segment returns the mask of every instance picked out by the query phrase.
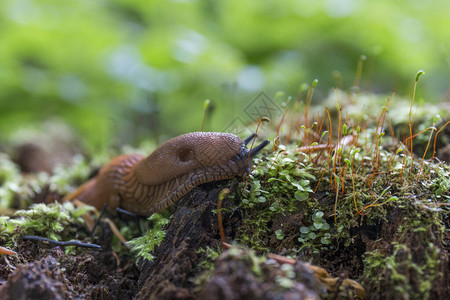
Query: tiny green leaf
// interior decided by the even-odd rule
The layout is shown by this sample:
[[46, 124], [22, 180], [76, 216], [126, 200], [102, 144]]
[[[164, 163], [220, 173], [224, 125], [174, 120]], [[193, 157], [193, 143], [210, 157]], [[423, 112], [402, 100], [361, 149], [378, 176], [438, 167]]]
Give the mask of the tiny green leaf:
[[301, 201], [307, 200], [309, 197], [308, 193], [304, 191], [297, 190], [294, 194], [296, 200]]
[[321, 239], [321, 243], [325, 245], [331, 244], [330, 243], [330, 242], [327, 238], [323, 237]]
[[319, 230], [323, 227], [323, 223], [319, 223], [315, 222], [313, 224], [316, 229]]
[[309, 227], [302, 226], [301, 228], [300, 226], [300, 232], [306, 234], [310, 232], [310, 231]]
[[285, 237], [282, 230], [280, 229], [279, 229], [275, 231], [276, 238], [279, 240], [285, 239], [283, 238]]

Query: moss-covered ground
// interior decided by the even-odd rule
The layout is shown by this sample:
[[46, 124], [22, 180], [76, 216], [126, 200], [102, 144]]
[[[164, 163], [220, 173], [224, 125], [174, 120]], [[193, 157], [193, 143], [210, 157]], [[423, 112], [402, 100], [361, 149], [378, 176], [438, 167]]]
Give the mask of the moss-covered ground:
[[[424, 107], [410, 112], [411, 103], [393, 100], [392, 96], [380, 101], [378, 96], [349, 94], [334, 102], [335, 109], [314, 111], [312, 107], [307, 118], [304, 106], [296, 102], [286, 104], [283, 120], [273, 120], [258, 127], [260, 136], [276, 137], [270, 147], [255, 159], [251, 175], [233, 186], [231, 192], [224, 200], [224, 225], [230, 215], [237, 219], [236, 230], [227, 234], [228, 242], [253, 249], [255, 257], [273, 253], [303, 261], [324, 268], [334, 277], [354, 279], [364, 287], [367, 299], [445, 299], [450, 291], [449, 271], [450, 229], [450, 165], [437, 156], [450, 142], [448, 120], [450, 116], [447, 111], [436, 106]], [[97, 242], [116, 254], [118, 263], [125, 272], [136, 272], [132, 267], [138, 260], [153, 258], [147, 253], [156, 245], [147, 241], [162, 241], [169, 220], [156, 215], [152, 218], [153, 225], [142, 221], [140, 226], [144, 228], [144, 236], [131, 243], [134, 248], [131, 252], [114, 237], [102, 238], [96, 236], [90, 238], [81, 218], [86, 209], [78, 209], [69, 204], [35, 204], [27, 210], [16, 211], [36, 202], [50, 203], [60, 199], [69, 190], [92, 175], [99, 166], [81, 157], [68, 167], [56, 169], [52, 175], [26, 175], [4, 153], [0, 157], [0, 207], [3, 215], [0, 219], [0, 244], [18, 252], [16, 259], [1, 255], [0, 284], [4, 283], [17, 267], [27, 262], [44, 257], [42, 251], [58, 256], [46, 243], [33, 255], [24, 250], [33, 242], [21, 240], [24, 235], [38, 235], [58, 240], [78, 239], [87, 242]], [[193, 292], [210, 276], [213, 265], [222, 250], [216, 245], [204, 245], [193, 252], [204, 259], [197, 269], [197, 274], [184, 274], [194, 279], [190, 286]], [[138, 225], [110, 214], [128, 240], [139, 236]], [[90, 252], [70, 246], [64, 253], [75, 258]], [[323, 298], [351, 297], [349, 293], [330, 293], [322, 294]], [[96, 295], [105, 295], [97, 285]], [[163, 213], [167, 218], [173, 209]], [[137, 293], [136, 288], [126, 295]], [[66, 267], [75, 273], [76, 268]]]

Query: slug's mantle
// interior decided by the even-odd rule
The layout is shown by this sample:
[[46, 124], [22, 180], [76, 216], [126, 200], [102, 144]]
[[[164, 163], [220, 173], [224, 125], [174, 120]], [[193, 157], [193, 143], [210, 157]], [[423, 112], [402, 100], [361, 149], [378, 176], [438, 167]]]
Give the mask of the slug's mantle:
[[227, 133], [207, 132], [194, 132], [175, 137], [163, 144], [147, 157], [135, 154], [122, 155], [115, 158], [101, 169], [98, 175], [82, 185], [75, 191], [64, 199], [68, 201], [78, 199], [101, 210], [105, 203], [111, 208], [119, 207], [138, 215], [147, 216], [173, 205], [177, 201], [195, 187], [201, 184], [214, 181], [230, 179], [239, 176], [244, 176], [249, 173], [253, 157], [269, 144], [268, 140], [263, 141], [260, 145], [250, 150], [246, 146], [257, 134], [252, 135], [243, 141], [235, 135]]

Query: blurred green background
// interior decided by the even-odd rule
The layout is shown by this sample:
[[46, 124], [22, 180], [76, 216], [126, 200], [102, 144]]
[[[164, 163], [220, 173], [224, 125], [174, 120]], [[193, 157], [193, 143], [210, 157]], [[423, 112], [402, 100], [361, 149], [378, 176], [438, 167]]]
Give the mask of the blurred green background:
[[41, 128], [43, 122], [60, 119], [72, 126], [82, 139], [83, 146], [93, 152], [124, 144], [138, 144], [141, 140], [199, 130], [203, 113], [203, 102], [209, 98], [214, 104], [214, 113], [204, 130], [220, 132], [261, 90], [273, 97], [278, 90], [295, 98], [302, 95], [302, 86], [319, 78], [314, 101], [320, 101], [336, 86], [345, 90], [350, 89], [354, 80], [358, 61], [362, 54], [366, 56], [360, 89], [388, 95], [395, 89], [400, 95], [410, 98], [416, 72], [422, 68], [428, 73], [421, 83], [419, 93], [425, 100], [434, 103], [448, 101], [450, 49], [450, 1], [446, 0], [379, 0], [375, 1], [353, 0], [297, 0], [275, 1], [229, 0], [225, 1], [201, 0], [156, 1], [122, 0], [103, 1], [73, 0], [58, 1], [2, 0], [0, 4], [0, 144], [12, 141], [23, 127]]

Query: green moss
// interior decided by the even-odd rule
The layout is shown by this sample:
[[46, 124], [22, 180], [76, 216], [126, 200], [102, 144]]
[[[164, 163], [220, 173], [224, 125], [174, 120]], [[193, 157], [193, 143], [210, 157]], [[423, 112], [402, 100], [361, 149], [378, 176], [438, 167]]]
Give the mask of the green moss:
[[18, 236], [25, 235], [36, 235], [56, 240], [61, 240], [67, 237], [73, 237], [77, 232], [79, 227], [85, 223], [81, 217], [81, 215], [93, 208], [88, 206], [77, 208], [70, 202], [66, 202], [62, 204], [56, 202], [50, 205], [40, 204], [33, 204], [29, 209], [16, 211], [12, 217], [4, 216], [0, 218], [0, 242], [4, 243], [8, 246], [12, 246], [14, 241]]
[[372, 287], [371, 292], [375, 294], [382, 295], [388, 292], [390, 297], [395, 298], [407, 295], [413, 299], [430, 299], [433, 283], [438, 276], [442, 276], [439, 272], [439, 266], [440, 262], [439, 257], [441, 250], [436, 247], [433, 243], [429, 243], [422, 253], [418, 253], [411, 248], [410, 245], [393, 243], [393, 249], [391, 254], [387, 255], [381, 253], [377, 250], [367, 253], [364, 261], [365, 267], [363, 276], [370, 287]]
[[262, 276], [261, 264], [262, 264], [266, 261], [266, 257], [264, 256], [258, 256], [254, 251], [250, 250], [248, 250], [236, 247], [233, 247], [228, 250], [227, 255], [229, 260], [234, 259], [243, 261], [248, 263], [250, 268], [252, 272], [255, 276], [260, 277]]
[[50, 192], [54, 192], [61, 195], [65, 195], [71, 191], [82, 182], [84, 182], [92, 171], [92, 166], [84, 156], [74, 156], [72, 164], [65, 166], [57, 166], [53, 171], [52, 175], [43, 172], [32, 176], [22, 176], [17, 165], [4, 153], [0, 153], [0, 208], [9, 208], [13, 206], [21, 208], [25, 208], [31, 203], [33, 203], [34, 197], [48, 187]]
[[55, 168], [54, 173], [48, 180], [51, 190], [57, 192], [62, 195], [67, 194], [74, 188], [74, 184], [77, 185], [81, 182], [87, 180], [88, 176], [92, 172], [92, 168], [85, 157], [79, 155], [74, 157], [72, 163], [68, 166], [59, 166]]
[[294, 266], [290, 264], [283, 264], [280, 266], [281, 274], [276, 276], [275, 279], [276, 284], [280, 287], [287, 290], [288, 289], [292, 288], [296, 282], [295, 280], [296, 275], [294, 270]]
[[[450, 169], [448, 165], [430, 161], [424, 161], [419, 157], [412, 159], [407, 147], [373, 127], [379, 120], [367, 120], [368, 124], [364, 129], [354, 125], [350, 115], [339, 133], [359, 142], [344, 145], [338, 149], [300, 153], [298, 146], [316, 145], [321, 141], [305, 143], [305, 137], [313, 131], [303, 126], [299, 129], [302, 140], [279, 146], [279, 152], [265, 153], [254, 161], [256, 167], [249, 178], [247, 187], [242, 184], [234, 197], [241, 200], [240, 207], [245, 213], [237, 238], [238, 242], [246, 245], [262, 253], [276, 250], [276, 245], [288, 245], [291, 253], [301, 254], [308, 259], [319, 259], [313, 253], [320, 254], [322, 258], [332, 256], [334, 251], [348, 247], [354, 247], [355, 260], [361, 264], [361, 270], [365, 263], [362, 258], [366, 244], [360, 238], [369, 229], [374, 231], [371, 235], [375, 238], [390, 226], [399, 231], [398, 235], [389, 237], [387, 243], [395, 242], [413, 247], [404, 241], [416, 235], [419, 241], [423, 241], [422, 247], [432, 244], [438, 249], [444, 248], [444, 219], [448, 217], [449, 210]], [[273, 225], [279, 220], [286, 221], [281, 216], [297, 216], [291, 226], [296, 227], [295, 231], [288, 231]], [[328, 131], [324, 124], [321, 137], [327, 139]], [[421, 284], [427, 287], [428, 277], [421, 277]], [[428, 269], [429, 278], [433, 277], [431, 269]], [[434, 236], [434, 240], [420, 234]], [[428, 257], [433, 257], [433, 253], [427, 253]], [[396, 213], [401, 220], [395, 220]], [[318, 126], [318, 121], [310, 124]]]
[[[300, 236], [298, 240], [302, 245], [300, 251], [302, 247], [308, 247], [316, 249], [327, 250], [330, 243], [331, 234], [328, 232], [330, 228], [329, 224], [323, 218], [324, 213], [321, 211], [316, 211], [312, 216], [312, 225], [308, 226], [309, 227], [304, 226], [300, 227]], [[314, 250], [317, 252], [319, 250]]]
[[[269, 248], [267, 241], [267, 236], [271, 234], [270, 224], [279, 214], [283, 214], [305, 210], [306, 211], [309, 205], [308, 199], [309, 193], [313, 192], [310, 182], [316, 178], [308, 172], [312, 166], [299, 163], [295, 153], [289, 150], [285, 150], [286, 155], [280, 158], [274, 153], [262, 158], [254, 159], [257, 166], [250, 178], [251, 185], [247, 188], [243, 190], [241, 203], [240, 205], [247, 215], [243, 220], [238, 239], [239, 242], [249, 246], [256, 250], [263, 252], [267, 252]], [[278, 238], [282, 236], [282, 232], [278, 231]], [[243, 183], [238, 192], [242, 191]], [[239, 193], [236, 197], [240, 197]]]
[[204, 255], [205, 257], [198, 265], [199, 268], [207, 270], [213, 270], [215, 261], [223, 251], [220, 248], [214, 249], [208, 246], [207, 247], [198, 249], [196, 253], [200, 255]]
[[19, 189], [21, 181], [20, 173], [18, 168], [9, 158], [6, 154], [0, 152], [0, 208], [9, 208], [11, 205], [15, 196]]
[[165, 218], [159, 214], [153, 214], [147, 219], [153, 222], [153, 227], [145, 232], [142, 236], [129, 241], [128, 243], [131, 247], [132, 252], [136, 253], [136, 257], [151, 261], [155, 258], [151, 253], [157, 245], [158, 247], [165, 236], [165, 232], [162, 228], [169, 223], [169, 219]]

